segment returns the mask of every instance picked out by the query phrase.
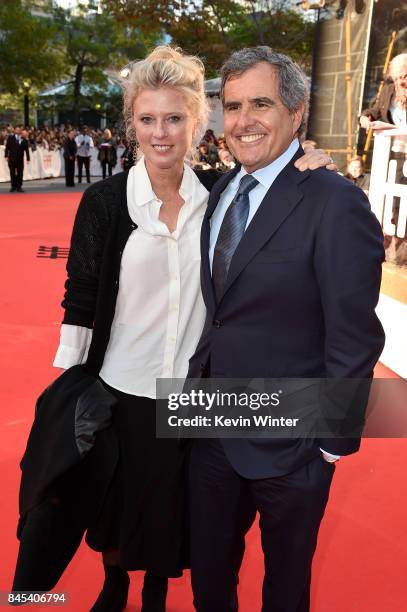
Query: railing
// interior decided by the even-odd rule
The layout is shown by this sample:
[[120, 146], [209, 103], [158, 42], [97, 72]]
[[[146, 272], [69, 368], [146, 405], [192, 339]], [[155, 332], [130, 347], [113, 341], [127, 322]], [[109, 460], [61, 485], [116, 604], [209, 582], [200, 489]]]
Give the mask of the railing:
[[[386, 130], [375, 136], [369, 194], [369, 198], [373, 211], [381, 224], [386, 235], [405, 239], [407, 233], [406, 229], [407, 223], [407, 160], [402, 167], [402, 173], [406, 180], [406, 184], [396, 182], [397, 164], [401, 160], [390, 159], [392, 151], [399, 153], [399, 157], [405, 155], [407, 150], [407, 130], [396, 129], [392, 130]], [[400, 198], [398, 214], [394, 215], [394, 197]]]

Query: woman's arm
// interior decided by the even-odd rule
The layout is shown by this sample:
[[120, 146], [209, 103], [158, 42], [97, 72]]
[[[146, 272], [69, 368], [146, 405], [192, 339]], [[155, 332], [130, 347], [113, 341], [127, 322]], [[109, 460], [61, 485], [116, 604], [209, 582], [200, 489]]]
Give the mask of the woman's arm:
[[67, 369], [73, 366], [86, 362], [87, 357], [92, 338], [92, 330], [85, 327], [62, 324], [60, 334], [60, 343], [54, 359], [53, 366], [58, 368]]
[[65, 293], [62, 305], [65, 310], [63, 323], [85, 327], [92, 329], [93, 325], [99, 282], [99, 277], [103, 253], [110, 221], [109, 211], [103, 196], [103, 191], [97, 184], [89, 188], [83, 195], [76, 216], [72, 234], [70, 250], [67, 265], [67, 279], [65, 283]]

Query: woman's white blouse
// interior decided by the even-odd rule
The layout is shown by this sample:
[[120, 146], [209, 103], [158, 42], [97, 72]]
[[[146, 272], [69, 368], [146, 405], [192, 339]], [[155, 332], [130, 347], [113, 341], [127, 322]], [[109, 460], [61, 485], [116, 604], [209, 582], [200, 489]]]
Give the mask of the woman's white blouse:
[[[153, 192], [143, 158], [130, 170], [127, 183], [127, 200], [130, 217], [138, 227], [131, 233], [122, 255], [118, 295], [109, 343], [100, 374], [101, 378], [112, 387], [130, 394], [152, 398], [156, 398], [156, 378], [185, 378], [188, 368], [188, 361], [195, 349], [204, 324], [205, 310], [200, 288], [200, 230], [207, 203], [208, 193], [191, 168], [185, 165], [183, 177], [179, 192], [185, 203], [180, 210], [176, 230], [171, 234], [165, 224], [159, 220], [161, 202]], [[66, 368], [85, 361], [90, 343], [92, 330], [64, 324], [61, 328], [61, 341], [54, 363], [56, 367]]]

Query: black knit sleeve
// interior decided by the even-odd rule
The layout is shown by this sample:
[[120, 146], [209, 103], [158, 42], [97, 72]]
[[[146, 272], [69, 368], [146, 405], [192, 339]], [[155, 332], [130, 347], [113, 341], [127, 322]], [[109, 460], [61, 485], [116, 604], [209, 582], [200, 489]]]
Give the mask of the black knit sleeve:
[[222, 173], [214, 169], [203, 170], [199, 169], [194, 169], [194, 171], [197, 176], [206, 189], [210, 192], [212, 188], [217, 181], [222, 175]]
[[64, 323], [92, 328], [98, 291], [100, 271], [104, 247], [106, 243], [108, 233], [110, 218], [108, 202], [104, 190], [95, 185], [88, 189], [83, 195], [75, 219], [71, 240], [70, 250], [67, 265], [67, 279], [65, 283], [65, 293], [62, 305], [65, 310]]

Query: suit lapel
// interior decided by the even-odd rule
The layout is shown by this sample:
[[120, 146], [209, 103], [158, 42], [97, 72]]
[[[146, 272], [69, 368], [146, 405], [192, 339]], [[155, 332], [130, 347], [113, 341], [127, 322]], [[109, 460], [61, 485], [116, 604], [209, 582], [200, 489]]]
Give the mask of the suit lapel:
[[302, 153], [302, 149], [289, 163], [283, 170], [271, 186], [243, 236], [236, 250], [232, 259], [225, 287], [225, 294], [250, 261], [278, 229], [299, 203], [304, 196], [298, 185], [308, 178], [310, 171], [299, 172], [294, 166], [294, 162]]

